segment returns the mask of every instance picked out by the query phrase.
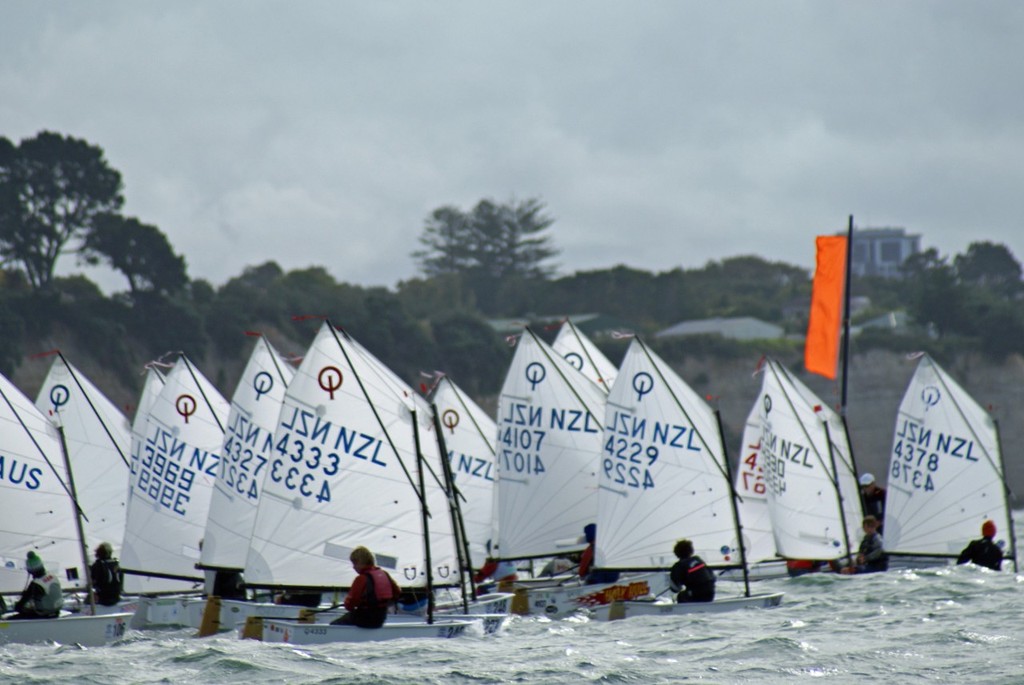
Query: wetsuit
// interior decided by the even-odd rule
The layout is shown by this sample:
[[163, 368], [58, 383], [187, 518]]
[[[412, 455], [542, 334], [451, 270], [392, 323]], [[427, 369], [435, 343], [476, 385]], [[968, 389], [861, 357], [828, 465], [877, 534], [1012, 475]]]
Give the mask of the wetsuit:
[[212, 591], [212, 595], [217, 596], [223, 599], [242, 600], [246, 600], [246, 593], [244, 581], [242, 574], [236, 570], [218, 570], [215, 574]]
[[1003, 557], [1002, 549], [994, 543], [991, 537], [985, 537], [970, 542], [966, 548], [961, 552], [956, 563], [961, 564], [969, 562], [995, 570], [1000, 570]]
[[672, 567], [670, 575], [671, 587], [677, 593], [677, 602], [681, 603], [690, 602], [708, 602], [713, 601], [715, 593], [715, 575], [706, 565], [700, 557], [694, 556], [681, 559]]
[[873, 533], [865, 536], [861, 543], [858, 551], [859, 555], [863, 556], [864, 563], [856, 566], [856, 573], [868, 573], [883, 572], [888, 570], [888, 555], [885, 554], [883, 540], [881, 535], [877, 533]]
[[117, 604], [120, 599], [122, 590], [123, 576], [116, 559], [97, 559], [90, 567], [91, 580], [97, 603], [104, 606], [111, 606]]

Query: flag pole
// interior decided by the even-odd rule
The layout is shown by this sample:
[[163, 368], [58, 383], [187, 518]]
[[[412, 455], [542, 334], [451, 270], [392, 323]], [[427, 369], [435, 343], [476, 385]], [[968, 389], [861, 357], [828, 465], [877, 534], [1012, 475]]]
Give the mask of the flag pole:
[[842, 365], [841, 397], [840, 414], [845, 421], [847, 405], [847, 386], [850, 331], [851, 287], [851, 272], [854, 219], [853, 214], [849, 215], [845, 272], [845, 288], [843, 320]]

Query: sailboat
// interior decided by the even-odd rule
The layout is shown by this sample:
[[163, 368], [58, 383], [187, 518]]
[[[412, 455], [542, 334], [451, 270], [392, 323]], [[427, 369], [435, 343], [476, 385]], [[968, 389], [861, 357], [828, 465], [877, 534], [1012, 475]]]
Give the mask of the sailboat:
[[[25, 585], [25, 573], [21, 569], [28, 551], [35, 551], [42, 559], [49, 574], [59, 577], [64, 590], [89, 590], [86, 547], [80, 524], [81, 513], [59, 428], [42, 414], [27, 397], [4, 376], [0, 376], [0, 518], [5, 522], [0, 534], [0, 593], [20, 593]], [[129, 613], [119, 613], [100, 616], [73, 616], [65, 612], [58, 618], [9, 621], [0, 616], [0, 643], [51, 641], [89, 645], [102, 645], [123, 635]]]
[[[442, 454], [447, 457], [441, 461], [445, 469], [453, 531], [462, 559], [461, 603], [456, 599], [438, 607], [442, 612], [507, 615], [511, 607], [512, 593], [501, 591], [481, 593], [473, 582], [473, 570], [482, 567], [488, 556], [496, 555], [496, 500], [495, 485], [496, 471], [494, 442], [497, 435], [496, 425], [491, 417], [469, 397], [447, 376], [442, 376], [436, 382], [429, 395], [434, 418], [435, 434]], [[505, 621], [485, 620], [485, 632], [497, 632]]]
[[885, 548], [890, 555], [945, 559], [955, 558], [968, 541], [977, 537], [983, 521], [990, 519], [996, 523], [999, 536], [996, 541], [1004, 551], [1004, 558], [1015, 558], [1015, 538], [1008, 498], [998, 426], [990, 413], [981, 406], [931, 357], [925, 353], [920, 359], [898, 410], [889, 469], [885, 516]]
[[618, 372], [615, 366], [588, 337], [581, 332], [568, 318], [561, 326], [557, 335], [551, 346], [552, 350], [566, 360], [572, 366], [589, 379], [604, 389], [605, 393], [609, 393]]
[[[609, 394], [604, 425], [605, 440], [599, 477], [596, 564], [600, 568], [636, 571], [663, 572], [674, 565], [673, 544], [682, 537], [692, 540], [696, 554], [712, 568], [745, 568], [746, 562], [737, 514], [736, 499], [717, 413], [638, 337], [629, 346], [619, 372], [619, 381]], [[647, 614], [676, 614], [779, 605], [783, 593], [751, 594], [747, 584], [743, 597], [716, 598], [713, 602], [677, 603], [672, 599], [656, 601], [670, 589], [665, 575], [650, 600], [617, 601], [593, 609], [599, 619], [614, 619]]]
[[767, 357], [762, 368], [763, 384], [756, 402], [762, 431], [760, 445], [771, 525], [778, 554], [787, 559], [837, 560], [851, 557], [851, 546], [859, 540], [862, 511], [860, 496], [847, 433], [841, 417], [826, 405], [808, 388], [776, 360]]
[[[498, 548], [502, 559], [515, 560], [553, 557], [582, 551], [586, 543], [581, 537], [585, 526], [596, 521], [598, 515], [597, 490], [603, 439], [603, 422], [606, 393], [603, 387], [588, 379], [527, 327], [520, 338], [498, 400]], [[629, 578], [613, 583], [586, 585], [576, 575], [516, 583], [517, 597], [513, 610], [522, 613], [539, 613], [555, 618], [614, 596], [638, 597], [650, 592], [648, 576]]]
[[44, 414], [59, 420], [64, 432], [69, 459], [75, 473], [79, 504], [88, 516], [83, 525], [86, 539], [98, 542], [110, 541], [119, 542], [124, 536], [127, 502], [126, 486], [129, 482], [130, 424], [122, 412], [80, 371], [67, 361], [59, 349], [37, 396], [36, 407]]
[[[182, 354], [163, 380], [163, 385], [145, 416], [145, 432], [133, 461], [134, 468], [121, 561], [126, 593], [189, 592], [202, 585], [205, 577], [196, 567], [219, 463], [229, 406], [213, 384]], [[176, 597], [140, 602], [132, 627], [169, 623], [179, 625], [186, 623], [183, 600]], [[159, 382], [146, 386], [155, 389]]]
[[[457, 584], [459, 571], [450, 519], [447, 515], [447, 495], [438, 474], [441, 456], [436, 442], [428, 437], [434, 423], [426, 402], [364, 348], [328, 322], [322, 326], [285, 393], [274, 435], [274, 449], [258, 507], [245, 573], [249, 587], [331, 592], [350, 587], [356, 576], [347, 559], [355, 546], [366, 546], [376, 554], [378, 565], [388, 571], [404, 589], [423, 588], [428, 591], [436, 584]], [[412, 636], [453, 637], [463, 634], [473, 621], [456, 619], [433, 620], [393, 618], [380, 629], [368, 630], [352, 626], [310, 625], [287, 619], [263, 619], [260, 631], [263, 640], [299, 643], [387, 639]]]

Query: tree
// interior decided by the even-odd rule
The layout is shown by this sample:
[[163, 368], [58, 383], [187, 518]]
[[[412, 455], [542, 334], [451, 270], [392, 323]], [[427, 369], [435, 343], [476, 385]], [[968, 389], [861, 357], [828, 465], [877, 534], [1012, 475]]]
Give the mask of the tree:
[[477, 274], [491, 280], [506, 278], [548, 278], [554, 271], [544, 263], [558, 252], [550, 245], [550, 236], [542, 235], [555, 221], [543, 213], [544, 205], [537, 198], [500, 205], [491, 200], [482, 200], [468, 214], [452, 206], [445, 206], [434, 211], [427, 220], [419, 241], [426, 248], [412, 253], [426, 276], [433, 276], [449, 273]]
[[23, 140], [18, 147], [5, 138], [0, 138], [0, 255], [22, 266], [34, 291], [45, 290], [52, 283], [56, 262], [69, 243], [76, 239], [81, 240], [91, 230], [97, 215], [118, 211], [123, 203], [120, 173], [108, 166], [101, 149], [82, 140], [44, 131], [33, 138]]
[[116, 214], [106, 213], [95, 217], [92, 229], [85, 237], [82, 249], [90, 263], [104, 261], [127, 277], [132, 295], [145, 291], [168, 295], [179, 292], [188, 282], [184, 257], [175, 254], [165, 235], [155, 226], [144, 224], [133, 218], [126, 218]]
[[988, 242], [974, 242], [969, 245], [966, 254], [955, 256], [953, 265], [960, 280], [965, 283], [986, 287], [1003, 296], [1012, 297], [1021, 289], [1022, 267], [1005, 245]]

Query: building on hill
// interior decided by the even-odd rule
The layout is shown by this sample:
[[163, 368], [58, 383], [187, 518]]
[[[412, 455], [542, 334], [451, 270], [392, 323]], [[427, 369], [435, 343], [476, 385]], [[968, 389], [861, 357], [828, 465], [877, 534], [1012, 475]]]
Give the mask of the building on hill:
[[850, 265], [852, 274], [859, 277], [870, 276], [878, 276], [888, 278], [902, 278], [902, 266], [907, 258], [920, 252], [920, 235], [907, 234], [904, 228], [895, 227], [857, 229], [853, 231]]
[[783, 338], [785, 334], [784, 329], [780, 326], [751, 317], [732, 317], [685, 321], [676, 324], [655, 334], [655, 338], [679, 337], [693, 335], [720, 335], [725, 338], [740, 340], [771, 340]]

